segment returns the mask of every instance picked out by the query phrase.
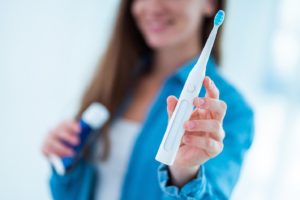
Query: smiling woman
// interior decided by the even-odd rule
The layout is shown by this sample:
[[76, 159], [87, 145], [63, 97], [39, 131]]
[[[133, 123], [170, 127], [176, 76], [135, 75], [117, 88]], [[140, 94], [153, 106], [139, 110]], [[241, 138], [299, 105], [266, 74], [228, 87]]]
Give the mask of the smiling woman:
[[154, 3], [151, 1], [146, 1], [138, 0], [133, 3], [132, 12], [136, 22], [139, 29], [142, 33], [148, 45], [152, 48], [156, 49], [167, 48], [171, 48], [178, 45], [187, 45], [192, 42], [200, 44], [200, 39], [199, 35], [198, 30], [203, 22], [203, 17], [208, 14], [212, 14], [214, 12], [206, 13], [212, 10], [207, 7], [212, 5], [201, 1], [197, 1], [194, 3], [190, 3], [190, 1], [179, 1], [176, 3], [170, 1]]
[[93, 140], [91, 145], [87, 146], [88, 150], [64, 176], [60, 176], [53, 170], [50, 183], [52, 194], [55, 199], [172, 199], [228, 199], [238, 179], [244, 155], [252, 143], [253, 131], [253, 114], [251, 109], [238, 91], [219, 75], [216, 65], [219, 60], [219, 44], [217, 40], [211, 56], [208, 62], [206, 77], [203, 82], [204, 88], [194, 100], [193, 104], [195, 108], [184, 126], [184, 134], [174, 165], [169, 166], [158, 163], [154, 159], [168, 122], [168, 113], [170, 117], [174, 111], [178, 96], [184, 84], [188, 74], [194, 65], [212, 28], [215, 12], [223, 7], [222, 0], [122, 0], [117, 18], [116, 25], [106, 52], [92, 80], [83, 97], [77, 116], [77, 120], [68, 120], [57, 125], [48, 135], [43, 146], [43, 151], [46, 156], [53, 154], [60, 156], [74, 156], [74, 149], [65, 143], [76, 145], [78, 141], [78, 120], [86, 108], [93, 102], [100, 102], [108, 108], [111, 117], [105, 125], [99, 132], [100, 137]]
[[[153, 66], [155, 49], [151, 47], [137, 24], [137, 17], [133, 17], [133, 2], [147, 3], [147, 16], [158, 18], [163, 17], [170, 19], [170, 24], [183, 19], [171, 12], [166, 3], [187, 4], [200, 2], [185, 0], [146, 0], [127, 2], [123, 0], [96, 0], [90, 1], [54, 0], [50, 1], [28, 0], [0, 0], [0, 92], [0, 118], [1, 123], [0, 146], [2, 164], [0, 168], [0, 199], [28, 199], [32, 200], [69, 199], [89, 199], [89, 195], [103, 199], [161, 199], [162, 196], [186, 199], [206, 199], [229, 198], [235, 200], [269, 199], [276, 200], [297, 199], [300, 195], [300, 161], [299, 157], [300, 147], [300, 98], [300, 58], [300, 0], [219, 1], [226, 4], [226, 21], [222, 28], [222, 53], [221, 60], [217, 59], [215, 53], [219, 45], [214, 46], [214, 51], [209, 62], [207, 74], [213, 81], [219, 90], [219, 99], [228, 105], [222, 126], [225, 132], [224, 147], [222, 152], [200, 166], [202, 174], [190, 180], [182, 187], [174, 181], [170, 168], [155, 161], [155, 156], [168, 124], [168, 115], [184, 84], [186, 75], [193, 66], [200, 52], [193, 59], [189, 58], [165, 79], [150, 75]], [[125, 73], [128, 68], [139, 78], [133, 80], [130, 92], [125, 92], [126, 98], [122, 99], [123, 108], [118, 104], [119, 115], [115, 114], [106, 133], [104, 129], [99, 131], [100, 138], [93, 140], [89, 150], [65, 176], [58, 176], [49, 163], [40, 153], [41, 144], [49, 134], [49, 128], [56, 128], [61, 120], [73, 118], [78, 111], [81, 98], [88, 98], [82, 94], [95, 68], [95, 64], [106, 49], [108, 40], [117, 29], [120, 33], [114, 40], [115, 50], [108, 56], [101, 56], [103, 61], [107, 59], [106, 65], [99, 65], [99, 69], [122, 71], [116, 84], [121, 85], [129, 73]], [[245, 141], [251, 142], [251, 131], [245, 127], [246, 116], [251, 119], [250, 114], [245, 111], [242, 98], [232, 95], [237, 90], [225, 88], [224, 77], [234, 83], [234, 87], [239, 88], [255, 110], [255, 140], [247, 154], [243, 154], [248, 147]], [[183, 139], [184, 144], [200, 145], [198, 134], [188, 133]], [[115, 90], [105, 106], [123, 96]], [[121, 23], [113, 29], [112, 25], [116, 18], [115, 14], [122, 15]], [[71, 142], [77, 143], [80, 137], [74, 137], [64, 132]], [[94, 87], [94, 97], [100, 96], [99, 102], [105, 92], [98, 93], [98, 87]], [[127, 5], [125, 14], [117, 10], [121, 4]], [[145, 54], [136, 54], [137, 50], [146, 46]], [[76, 125], [69, 130], [76, 136], [78, 130]], [[199, 38], [204, 36], [204, 22], [199, 33]], [[107, 84], [101, 81], [96, 81], [101, 87], [106, 88]], [[177, 54], [171, 56], [170, 62], [179, 58]], [[120, 55], [126, 55], [122, 63], [118, 61]], [[213, 0], [196, 0], [204, 2], [219, 3]], [[51, 176], [51, 194], [49, 188], [49, 171]], [[196, 192], [210, 193], [199, 197]], [[54, 143], [50, 152], [58, 150]], [[203, 125], [203, 121], [196, 120], [196, 125]], [[180, 52], [184, 55], [190, 52], [185, 49]], [[51, 134], [51, 139], [63, 143]], [[139, 60], [131, 67], [132, 60]], [[112, 73], [106, 78], [112, 81]], [[205, 89], [199, 96], [205, 97]], [[222, 64], [218, 69], [215, 63]], [[197, 139], [188, 140], [195, 135]], [[145, 76], [139, 76], [142, 70]], [[218, 122], [213, 127], [218, 128]], [[189, 121], [185, 128], [189, 128]]]

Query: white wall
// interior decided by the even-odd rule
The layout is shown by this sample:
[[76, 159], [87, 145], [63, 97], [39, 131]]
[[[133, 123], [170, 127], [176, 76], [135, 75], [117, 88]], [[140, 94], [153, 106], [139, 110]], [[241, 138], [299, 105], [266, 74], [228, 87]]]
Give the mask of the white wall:
[[116, 6], [116, 1], [106, 1], [88, 0], [82, 1], [74, 0], [0, 0], [0, 89], [1, 93], [0, 104], [0, 117], [1, 121], [0, 144], [1, 159], [0, 176], [0, 199], [50, 199], [47, 182], [49, 172], [47, 163], [41, 155], [40, 150], [41, 143], [49, 127], [72, 111], [78, 100], [107, 41], [108, 32], [111, 28], [112, 17], [111, 12]]
[[[50, 199], [47, 182], [49, 171], [48, 165], [40, 153], [40, 146], [48, 128], [74, 111], [80, 96], [106, 44], [112, 24], [113, 16], [118, 0], [111, 1], [87, 0], [0, 0], [0, 121], [1, 125], [0, 140], [1, 163], [0, 172], [0, 199], [29, 199], [33, 200]], [[296, 180], [297, 174], [295, 169], [286, 177], [284, 173], [280, 174], [282, 185], [272, 185], [279, 170], [287, 170], [290, 165], [299, 166], [299, 162], [294, 163], [290, 159], [284, 159], [285, 155], [296, 156], [290, 153], [293, 149], [285, 148], [286, 154], [282, 155], [276, 154], [289, 142], [297, 138], [291, 133], [288, 141], [279, 140], [287, 124], [286, 98], [280, 93], [274, 98], [265, 92], [264, 80], [266, 69], [272, 69], [273, 60], [272, 53], [272, 35], [278, 27], [277, 19], [279, 1], [244, 1], [230, 0], [225, 26], [223, 73], [242, 90], [256, 110], [257, 133], [254, 145], [248, 156], [241, 180], [235, 191], [233, 199], [285, 199], [278, 195], [271, 195], [273, 189], [283, 188], [284, 183], [292, 183], [300, 185]], [[291, 186], [277, 192], [289, 193], [292, 198], [297, 192], [295, 187]], [[299, 105], [295, 105], [293, 118], [299, 119]], [[289, 131], [295, 133], [300, 130], [296, 126]], [[271, 166], [282, 166], [278, 169]]]
[[298, 142], [300, 138], [300, 129], [298, 125], [300, 118], [300, 82], [298, 77], [300, 68], [300, 15], [299, 10], [300, 2], [296, 0], [285, 0], [245, 1], [233, 0], [229, 2], [224, 44], [223, 73], [240, 88], [255, 109], [255, 139], [251, 149], [247, 155], [241, 178], [236, 188], [232, 199], [237, 200], [259, 200], [270, 199], [274, 200], [285, 199], [298, 199], [300, 192], [300, 161], [299, 157], [300, 149]]

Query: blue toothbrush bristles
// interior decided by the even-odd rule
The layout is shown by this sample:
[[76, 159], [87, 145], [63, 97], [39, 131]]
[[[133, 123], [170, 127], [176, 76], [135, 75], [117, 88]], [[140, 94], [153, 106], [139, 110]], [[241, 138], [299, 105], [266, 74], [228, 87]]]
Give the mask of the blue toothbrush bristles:
[[225, 12], [223, 10], [219, 10], [215, 16], [214, 20], [214, 24], [215, 26], [219, 26], [223, 23], [225, 16]]

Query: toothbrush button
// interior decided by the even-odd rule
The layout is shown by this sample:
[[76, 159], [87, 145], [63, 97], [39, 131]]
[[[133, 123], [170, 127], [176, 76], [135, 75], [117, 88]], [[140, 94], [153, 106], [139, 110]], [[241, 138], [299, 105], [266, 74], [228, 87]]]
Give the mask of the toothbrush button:
[[194, 92], [195, 88], [196, 87], [192, 84], [189, 84], [187, 89], [188, 89], [189, 92]]

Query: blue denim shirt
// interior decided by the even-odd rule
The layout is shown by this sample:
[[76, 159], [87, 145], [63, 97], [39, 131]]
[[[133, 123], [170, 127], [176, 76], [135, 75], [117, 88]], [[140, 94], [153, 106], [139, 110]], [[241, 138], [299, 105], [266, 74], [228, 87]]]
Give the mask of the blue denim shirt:
[[[221, 154], [202, 165], [196, 177], [181, 188], [169, 184], [169, 176], [168, 167], [156, 161], [155, 157], [164, 133], [167, 126], [168, 118], [166, 110], [166, 98], [171, 95], [179, 96], [189, 72], [197, 61], [196, 57], [182, 66], [172, 75], [167, 78], [148, 110], [146, 116], [143, 126], [135, 143], [131, 154], [127, 171], [123, 183], [121, 194], [121, 200], [156, 200], [187, 199], [191, 200], [202, 199], [229, 199], [234, 187], [238, 180], [246, 151], [249, 149], [253, 139], [253, 112], [241, 95], [236, 89], [220, 76], [212, 59], [209, 60], [206, 74], [211, 77], [220, 91], [220, 98], [227, 103], [227, 112], [223, 124], [226, 135], [224, 142], [224, 148]], [[101, 183], [101, 175], [98, 176], [96, 168], [93, 164], [86, 160], [82, 159], [76, 167], [64, 176], [60, 176], [53, 170], [50, 182], [51, 191], [54, 199], [65, 200], [85, 200], [94, 198], [96, 182]], [[199, 96], [204, 96], [206, 88], [202, 88]]]

